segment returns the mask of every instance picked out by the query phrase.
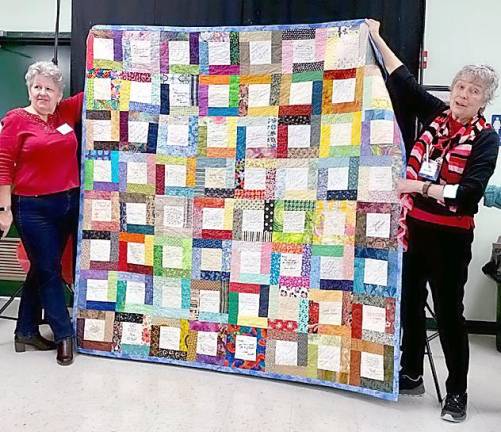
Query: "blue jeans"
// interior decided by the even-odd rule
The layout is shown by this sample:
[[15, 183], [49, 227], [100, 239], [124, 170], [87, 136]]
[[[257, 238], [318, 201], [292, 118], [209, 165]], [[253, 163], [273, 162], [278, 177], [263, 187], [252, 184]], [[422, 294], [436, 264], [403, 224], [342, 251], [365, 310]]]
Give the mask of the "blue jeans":
[[53, 332], [55, 343], [73, 335], [73, 329], [65, 301], [64, 290], [64, 284], [61, 274], [61, 259], [65, 245], [70, 234], [76, 231], [78, 216], [79, 194], [77, 188], [72, 190], [48, 195], [33, 196], [33, 197], [13, 195], [12, 200], [14, 221], [27, 253], [31, 266], [24, 285], [19, 308], [17, 325], [15, 332], [18, 336], [32, 336], [38, 334], [38, 327], [41, 315], [41, 309], [45, 309], [45, 316]]

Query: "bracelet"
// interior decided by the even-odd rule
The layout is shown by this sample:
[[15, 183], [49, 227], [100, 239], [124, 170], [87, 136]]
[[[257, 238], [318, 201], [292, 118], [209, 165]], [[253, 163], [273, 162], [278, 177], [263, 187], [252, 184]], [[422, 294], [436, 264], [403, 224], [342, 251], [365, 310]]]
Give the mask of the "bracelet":
[[428, 192], [432, 184], [431, 182], [427, 181], [428, 182], [424, 182], [422, 189], [422, 193], [423, 197], [427, 198], [429, 197]]
[[6, 206], [0, 207], [0, 212], [6, 212], [11, 210], [11, 206], [9, 205], [10, 206]]

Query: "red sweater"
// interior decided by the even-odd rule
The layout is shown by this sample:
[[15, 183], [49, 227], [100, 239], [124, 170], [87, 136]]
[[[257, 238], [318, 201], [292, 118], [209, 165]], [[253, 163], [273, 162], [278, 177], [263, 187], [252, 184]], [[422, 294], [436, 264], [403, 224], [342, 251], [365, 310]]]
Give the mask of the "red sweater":
[[26, 196], [45, 195], [65, 191], [79, 186], [79, 179], [77, 155], [78, 142], [74, 130], [76, 124], [80, 122], [83, 98], [83, 92], [62, 101], [57, 107], [54, 114], [48, 116], [48, 121], [44, 122], [39, 116], [32, 114], [21, 108], [14, 109], [8, 112], [2, 121], [3, 128], [0, 134], [0, 185], [13, 185], [13, 194]]

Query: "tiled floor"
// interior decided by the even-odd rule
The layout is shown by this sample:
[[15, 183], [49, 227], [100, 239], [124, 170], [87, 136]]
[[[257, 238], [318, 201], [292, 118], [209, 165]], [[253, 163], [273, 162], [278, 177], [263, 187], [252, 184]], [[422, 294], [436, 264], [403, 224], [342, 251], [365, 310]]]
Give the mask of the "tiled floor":
[[[494, 338], [489, 336], [471, 336], [470, 397], [469, 416], [465, 424], [455, 425], [440, 421], [439, 409], [430, 372], [426, 377], [427, 394], [420, 398], [403, 397], [398, 403], [388, 402], [346, 392], [310, 386], [172, 366], [115, 360], [79, 355], [71, 367], [61, 367], [56, 364], [53, 352], [37, 352], [15, 353], [13, 349], [13, 322], [0, 319], [0, 432], [32, 431], [37, 432], [51, 432], [68, 431], [78, 432], [233, 431], [300, 431], [304, 432], [337, 431], [459, 431], [492, 432], [501, 430], [501, 353], [496, 351]], [[441, 380], [445, 380], [445, 366], [438, 342], [433, 341], [434, 352]]]

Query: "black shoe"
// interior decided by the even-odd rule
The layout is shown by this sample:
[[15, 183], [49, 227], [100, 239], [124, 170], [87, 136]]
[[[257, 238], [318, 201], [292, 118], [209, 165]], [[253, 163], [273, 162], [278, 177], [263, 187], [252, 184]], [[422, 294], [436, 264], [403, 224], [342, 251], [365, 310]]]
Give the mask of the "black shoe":
[[425, 392], [424, 384], [422, 376], [420, 376], [414, 379], [409, 376], [405, 374], [401, 374], [399, 377], [399, 393], [403, 395], [407, 395], [418, 396], [423, 395]]
[[57, 357], [56, 357], [58, 365], [66, 366], [72, 364], [73, 360], [73, 337], [68, 337], [60, 341], [57, 345]]
[[467, 397], [467, 392], [459, 394], [452, 394], [448, 393], [443, 404], [441, 414], [441, 418], [444, 420], [457, 423], [464, 421], [466, 419]]
[[15, 335], [15, 352], [25, 352], [27, 346], [33, 347], [35, 350], [46, 351], [52, 350], [56, 349], [56, 345], [54, 342], [44, 338], [39, 334], [27, 337], [19, 335]]

